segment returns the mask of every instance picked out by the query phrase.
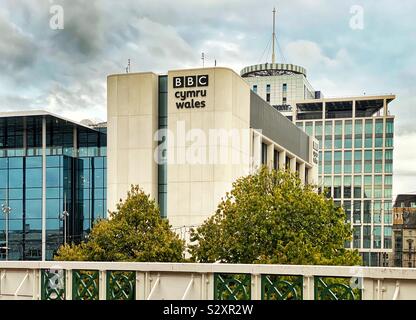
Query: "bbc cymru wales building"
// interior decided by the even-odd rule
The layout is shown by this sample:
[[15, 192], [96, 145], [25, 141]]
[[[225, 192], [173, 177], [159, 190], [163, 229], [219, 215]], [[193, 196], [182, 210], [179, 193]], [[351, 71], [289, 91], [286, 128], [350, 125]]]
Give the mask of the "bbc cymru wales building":
[[263, 164], [273, 168], [288, 168], [299, 173], [301, 180], [307, 183], [317, 182], [318, 172], [318, 150], [317, 141], [308, 135], [251, 90], [250, 86], [240, 76], [229, 68], [209, 68], [169, 71], [167, 75], [159, 75], [150, 72], [146, 73], [111, 75], [108, 79], [108, 207], [113, 210], [118, 201], [125, 198], [130, 185], [137, 184], [159, 202], [162, 216], [167, 217], [174, 229], [200, 225], [207, 218], [214, 213], [222, 197], [231, 190], [232, 184], [237, 178], [248, 174]]

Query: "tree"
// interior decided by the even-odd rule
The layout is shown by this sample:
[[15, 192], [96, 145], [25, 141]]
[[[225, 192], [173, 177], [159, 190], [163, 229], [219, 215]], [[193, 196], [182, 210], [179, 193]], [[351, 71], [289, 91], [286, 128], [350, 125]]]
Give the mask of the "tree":
[[166, 219], [161, 219], [159, 209], [156, 203], [137, 186], [132, 186], [125, 201], [118, 204], [116, 212], [111, 212], [109, 220], [101, 220], [96, 223], [92, 229], [87, 241], [77, 245], [74, 244], [63, 246], [58, 250], [55, 260], [64, 261], [125, 261], [148, 262], [178, 262], [183, 261], [184, 243], [170, 228], [169, 223]]
[[345, 222], [346, 218], [344, 210], [335, 206], [332, 199], [328, 199], [322, 194], [316, 192], [316, 186], [303, 185], [296, 174], [285, 171], [270, 170], [264, 167], [255, 173], [239, 179], [233, 183], [232, 191], [222, 199], [215, 214], [204, 222], [204, 224], [191, 232], [191, 243], [189, 250], [194, 260], [201, 262], [244, 263], [289, 264], [352, 265], [361, 264], [361, 259], [357, 251], [348, 250], [344, 248], [345, 242], [351, 239], [352, 233], [350, 225]]

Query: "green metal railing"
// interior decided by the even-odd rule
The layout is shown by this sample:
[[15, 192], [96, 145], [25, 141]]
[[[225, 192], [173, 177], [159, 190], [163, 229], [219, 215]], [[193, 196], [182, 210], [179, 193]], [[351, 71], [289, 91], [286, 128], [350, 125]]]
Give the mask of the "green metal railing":
[[107, 300], [135, 300], [136, 290], [136, 272], [120, 271], [107, 271], [107, 285], [106, 296]]
[[303, 300], [303, 276], [292, 276], [270, 275], [262, 275], [261, 286], [261, 300]]
[[[71, 289], [67, 287], [68, 281], [72, 284], [72, 300], [97, 300], [101, 299], [114, 300], [135, 300], [137, 289], [136, 271], [110, 271], [102, 272], [97, 270], [65, 270], [41, 269], [41, 292], [40, 296], [42, 300], [64, 300], [69, 298], [65, 295], [71, 293], [66, 291]], [[305, 287], [303, 275], [287, 275], [265, 274], [257, 276], [250, 274], [214, 273], [212, 287], [213, 293], [212, 297], [216, 300], [251, 300], [253, 296], [252, 290], [256, 291], [254, 298], [265, 300], [303, 300]], [[313, 296], [307, 295], [316, 300], [362, 300], [362, 290], [358, 282], [363, 279], [350, 280], [353, 278], [344, 278], [314, 276], [312, 281], [313, 287]], [[100, 295], [100, 282], [103, 287]]]
[[314, 294], [315, 300], [361, 300], [362, 296], [362, 290], [353, 286], [352, 287], [351, 278], [344, 278], [322, 277], [315, 277], [314, 280], [315, 283], [314, 288]]
[[72, 300], [99, 300], [99, 271], [85, 270], [74, 270], [73, 275]]
[[214, 279], [214, 300], [251, 300], [251, 274], [215, 274]]
[[41, 271], [41, 287], [42, 285], [41, 298], [43, 300], [65, 300], [66, 280], [66, 270], [58, 270], [46, 269]]

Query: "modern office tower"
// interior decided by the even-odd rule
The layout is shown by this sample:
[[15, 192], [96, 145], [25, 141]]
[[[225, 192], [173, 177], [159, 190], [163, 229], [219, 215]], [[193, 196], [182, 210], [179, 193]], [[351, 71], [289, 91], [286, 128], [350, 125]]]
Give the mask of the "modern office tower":
[[1, 206], [0, 219], [0, 260], [50, 260], [58, 247], [65, 242], [76, 242], [83, 240], [97, 218], [106, 217], [106, 139], [105, 128], [95, 129], [65, 119], [47, 112], [39, 111], [0, 113], [0, 202]]
[[416, 194], [401, 194], [397, 196], [393, 209], [393, 240], [392, 244], [393, 250], [389, 260], [389, 266], [394, 267], [401, 267], [416, 268]]
[[[392, 95], [325, 99], [320, 91], [315, 91], [306, 79], [306, 69], [295, 65], [275, 63], [273, 48], [272, 62], [246, 67], [241, 71], [241, 75], [255, 92], [294, 122], [308, 134], [315, 137], [319, 142], [319, 183], [328, 189], [335, 202], [344, 207], [353, 229], [354, 240], [346, 244], [348, 248], [357, 248], [361, 252], [365, 265], [374, 266], [388, 265], [388, 253], [392, 253], [392, 180], [394, 117], [389, 114], [388, 104], [396, 98]], [[273, 43], [275, 40], [275, 34], [273, 30]]]
[[[329, 188], [330, 194], [336, 202], [344, 206], [353, 228], [354, 240], [346, 246], [359, 249], [366, 265], [374, 266], [387, 265], [387, 254], [391, 252], [392, 222], [392, 176], [394, 117], [389, 114], [388, 104], [395, 99], [395, 95], [324, 99], [319, 92], [312, 98], [302, 81], [306, 81], [306, 71], [300, 74], [294, 71], [289, 75], [287, 68], [297, 70], [294, 66], [266, 64], [243, 69], [242, 74], [251, 87], [272, 104], [277, 102], [272, 97], [277, 95], [277, 101], [281, 99], [280, 94], [285, 91], [290, 92], [290, 108], [276, 107], [308, 134], [315, 137], [319, 142], [320, 147], [319, 170], [319, 179], [323, 186]], [[288, 86], [291, 82], [296, 87], [292, 89]]]
[[[264, 164], [272, 168], [285, 168], [299, 172], [302, 182], [312, 183], [318, 179], [317, 164], [318, 152], [316, 140], [306, 134], [279, 112], [250, 90], [250, 86], [235, 72], [226, 68], [204, 68], [169, 71], [167, 75], [148, 73], [109, 75], [108, 81], [108, 208], [112, 209], [120, 199], [124, 199], [131, 184], [137, 184], [159, 202], [162, 216], [167, 217], [173, 228], [200, 225], [215, 212], [222, 197], [231, 190], [234, 181]], [[160, 152], [154, 153], [160, 145]]]
[[293, 121], [308, 134], [316, 137], [320, 144], [319, 171], [320, 185], [326, 188], [335, 202], [344, 207], [347, 214], [347, 220], [351, 223], [353, 230], [353, 241], [346, 247], [358, 249], [362, 255], [364, 264], [370, 266], [384, 266], [388, 264], [388, 255], [392, 250], [392, 197], [394, 116], [390, 115], [388, 107], [390, 102], [396, 98], [393, 94], [382, 96], [367, 96], [347, 98], [318, 99], [295, 102], [293, 112]]

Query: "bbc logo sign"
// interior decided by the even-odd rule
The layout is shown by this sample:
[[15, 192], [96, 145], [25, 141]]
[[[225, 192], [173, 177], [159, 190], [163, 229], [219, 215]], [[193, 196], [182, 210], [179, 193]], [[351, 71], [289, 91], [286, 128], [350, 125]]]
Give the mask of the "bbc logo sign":
[[173, 80], [173, 86], [175, 89], [178, 88], [184, 88], [203, 87], [207, 87], [209, 83], [209, 79], [208, 75], [199, 75], [197, 76], [192, 76], [174, 77]]

